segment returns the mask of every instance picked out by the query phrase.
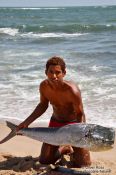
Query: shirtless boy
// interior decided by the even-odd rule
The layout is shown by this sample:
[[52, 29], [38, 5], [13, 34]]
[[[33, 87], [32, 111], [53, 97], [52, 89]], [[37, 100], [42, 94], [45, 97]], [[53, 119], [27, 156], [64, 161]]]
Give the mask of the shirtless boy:
[[[45, 74], [46, 72], [47, 79], [43, 80], [40, 84], [40, 102], [30, 116], [17, 127], [17, 130], [28, 127], [28, 125], [32, 123], [33, 121], [39, 117], [47, 110], [49, 102], [51, 104], [53, 108], [53, 112], [52, 116], [50, 120], [49, 127], [61, 127], [67, 124], [71, 124], [83, 122], [86, 122], [85, 116], [83, 108], [82, 100], [80, 91], [76, 84], [72, 83], [74, 82], [64, 80], [64, 76], [66, 75], [66, 67], [65, 63], [63, 59], [57, 56], [55, 56], [47, 60]], [[57, 154], [58, 150], [59, 147], [44, 143], [43, 144], [41, 149], [41, 153], [39, 159], [40, 163], [45, 164], [55, 163], [58, 158]], [[83, 148], [77, 148], [73, 147], [73, 151], [74, 151], [72, 156], [73, 158], [71, 163], [76, 167], [88, 166], [91, 164], [89, 151]]]

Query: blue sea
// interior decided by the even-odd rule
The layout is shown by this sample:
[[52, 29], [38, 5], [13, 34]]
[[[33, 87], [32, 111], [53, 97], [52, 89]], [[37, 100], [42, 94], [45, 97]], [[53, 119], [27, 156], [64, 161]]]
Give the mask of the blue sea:
[[[39, 84], [45, 77], [45, 66], [47, 59], [55, 55], [63, 57], [67, 64], [67, 74], [65, 79], [75, 81], [81, 89], [84, 109], [88, 123], [94, 123], [106, 126], [115, 127], [116, 123], [116, 6], [93, 6], [89, 7], [56, 7], [52, 8], [48, 7], [24, 8], [0, 8], [0, 120], [17, 120], [20, 122], [29, 116], [39, 102]], [[35, 121], [37, 122], [42, 121], [48, 121], [52, 114], [52, 108], [50, 105], [45, 114]]]

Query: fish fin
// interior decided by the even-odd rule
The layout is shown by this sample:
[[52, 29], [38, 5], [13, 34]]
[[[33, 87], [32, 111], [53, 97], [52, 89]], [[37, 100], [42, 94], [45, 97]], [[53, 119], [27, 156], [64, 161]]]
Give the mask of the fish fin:
[[0, 141], [0, 145], [1, 144], [9, 140], [16, 135], [16, 127], [18, 127], [14, 124], [8, 121], [6, 121], [7, 126], [11, 129], [11, 131], [5, 138]]

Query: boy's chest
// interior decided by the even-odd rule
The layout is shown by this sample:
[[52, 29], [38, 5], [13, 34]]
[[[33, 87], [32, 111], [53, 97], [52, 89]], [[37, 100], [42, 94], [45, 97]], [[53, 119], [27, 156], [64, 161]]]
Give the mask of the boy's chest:
[[70, 93], [70, 92], [66, 90], [67, 91], [62, 90], [64, 91], [58, 90], [51, 90], [51, 89], [47, 91], [46, 96], [49, 101], [50, 101], [50, 103], [55, 105], [56, 104], [57, 105], [66, 104], [71, 102]]

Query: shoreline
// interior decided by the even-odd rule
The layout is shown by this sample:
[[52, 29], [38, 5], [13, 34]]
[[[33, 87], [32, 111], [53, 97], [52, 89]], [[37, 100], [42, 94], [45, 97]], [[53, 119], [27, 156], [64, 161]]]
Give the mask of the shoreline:
[[[33, 161], [37, 159], [40, 153], [42, 143], [40, 142], [24, 136], [15, 136], [15, 137], [8, 141], [3, 144], [0, 145], [0, 175], [11, 175], [9, 174], [18, 175], [32, 175], [34, 171], [33, 168]], [[100, 175], [115, 175], [116, 173], [116, 142], [114, 145], [114, 148], [108, 151], [102, 152], [90, 152], [92, 161], [92, 165], [89, 167], [82, 168], [82, 170], [86, 171], [90, 171], [92, 175], [97, 175], [98, 172], [99, 174]], [[1, 122], [0, 123], [0, 140], [9, 133], [10, 129], [6, 126], [4, 121], [3, 121]], [[16, 170], [12, 170], [13, 163], [15, 164], [17, 159], [18, 163], [18, 166]], [[23, 165], [21, 170], [21, 163], [22, 161], [25, 166], [25, 171]], [[43, 123], [40, 122], [39, 125], [43, 126]], [[2, 168], [2, 167], [4, 163], [5, 168]], [[29, 158], [29, 162], [25, 161]], [[9, 167], [9, 162], [12, 165], [10, 166]], [[78, 171], [81, 169], [77, 169]], [[12, 159], [12, 164], [11, 162]], [[24, 170], [23, 172], [21, 171]]]

